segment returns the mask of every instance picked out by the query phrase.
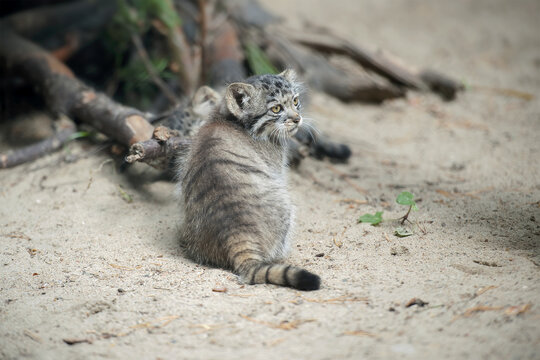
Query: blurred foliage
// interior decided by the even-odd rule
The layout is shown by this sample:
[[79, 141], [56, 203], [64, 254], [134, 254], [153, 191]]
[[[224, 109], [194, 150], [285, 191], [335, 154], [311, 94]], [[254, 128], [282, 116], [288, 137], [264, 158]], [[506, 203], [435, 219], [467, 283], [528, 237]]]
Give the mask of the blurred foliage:
[[[152, 98], [158, 94], [157, 88], [153, 83], [147, 70], [142, 62], [132, 49], [132, 35], [138, 35], [144, 38], [152, 27], [152, 21], [158, 20], [171, 29], [181, 25], [181, 20], [173, 6], [171, 0], [117, 0], [117, 11], [106, 31], [104, 40], [107, 51], [113, 55], [116, 78], [119, 82], [119, 87], [125, 96], [121, 100], [130, 104], [144, 107], [149, 105]], [[167, 70], [168, 62], [164, 55], [156, 54], [154, 50], [160, 47], [153, 47], [150, 56], [155, 72], [164, 80], [172, 78], [174, 74]]]
[[[151, 101], [159, 92], [157, 88], [152, 81], [148, 72], [145, 66], [139, 57], [133, 59], [130, 63], [123, 67], [117, 70], [117, 74], [118, 80], [124, 84], [124, 92], [130, 95], [126, 97], [129, 102], [134, 102], [137, 107], [144, 108], [148, 107], [151, 103]], [[151, 62], [158, 75], [163, 79], [170, 79], [174, 77], [174, 75], [171, 71], [167, 70], [168, 62], [165, 58], [160, 58], [158, 59], [151, 59]]]
[[254, 75], [271, 74], [277, 74], [278, 72], [276, 68], [271, 63], [266, 55], [259, 46], [252, 42], [248, 42], [245, 46], [245, 54], [250, 68]]

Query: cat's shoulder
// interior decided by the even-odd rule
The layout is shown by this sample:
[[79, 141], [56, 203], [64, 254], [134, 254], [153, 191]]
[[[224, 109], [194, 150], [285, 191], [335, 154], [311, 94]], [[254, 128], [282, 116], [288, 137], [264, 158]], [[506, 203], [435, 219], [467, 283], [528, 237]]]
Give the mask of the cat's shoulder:
[[198, 138], [218, 137], [226, 139], [232, 137], [242, 137], [246, 136], [246, 131], [240, 126], [236, 123], [217, 117], [206, 122], [200, 129], [197, 135]]

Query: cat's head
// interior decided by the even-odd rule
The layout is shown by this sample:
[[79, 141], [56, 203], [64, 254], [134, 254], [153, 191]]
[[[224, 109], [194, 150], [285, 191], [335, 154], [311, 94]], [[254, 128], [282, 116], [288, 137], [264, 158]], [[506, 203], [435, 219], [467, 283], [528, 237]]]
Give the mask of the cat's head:
[[286, 70], [278, 75], [262, 75], [249, 78], [244, 82], [233, 83], [228, 86], [225, 92], [224, 102], [229, 113], [248, 130], [254, 138], [279, 142], [283, 142], [289, 137], [294, 135], [302, 123], [300, 97], [301, 85], [297, 82], [295, 72], [291, 70]]

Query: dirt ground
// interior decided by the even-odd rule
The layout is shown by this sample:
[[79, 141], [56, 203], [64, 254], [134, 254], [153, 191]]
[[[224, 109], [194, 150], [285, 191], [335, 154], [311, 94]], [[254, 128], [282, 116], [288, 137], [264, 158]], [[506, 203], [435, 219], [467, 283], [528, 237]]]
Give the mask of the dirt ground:
[[[408, 98], [375, 106], [344, 104], [328, 96], [313, 94], [309, 114], [326, 133], [352, 146], [353, 156], [348, 164], [334, 164], [308, 159], [290, 175], [291, 191], [297, 206], [296, 242], [288, 261], [319, 274], [324, 282], [320, 291], [305, 293], [268, 285], [242, 286], [230, 272], [199, 266], [181, 257], [176, 238], [178, 210], [173, 197], [173, 183], [155, 180], [155, 173], [142, 164], [121, 175], [103, 152], [70, 164], [60, 161], [67, 151], [77, 155], [89, 150], [83, 141], [71, 144], [66, 150], [0, 174], [0, 359], [67, 359], [105, 358], [184, 359], [540, 359], [540, 3], [536, 0], [389, 1], [373, 0], [310, 1], [264, 0], [266, 7], [285, 17], [290, 27], [300, 27], [304, 19], [326, 25], [360, 45], [392, 51], [411, 64], [433, 67], [465, 81], [470, 88], [453, 102], [443, 102], [434, 95], [411, 93]], [[396, 222], [386, 222], [377, 227], [356, 223], [359, 215], [383, 210], [385, 219], [398, 218], [407, 210], [393, 200], [403, 190], [412, 191], [419, 200], [419, 210], [410, 216], [425, 229], [403, 239], [393, 235]], [[428, 304], [405, 306], [413, 297]], [[532, 100], [521, 93], [495, 89], [510, 89], [532, 94]], [[69, 339], [84, 341], [73, 345], [65, 344]], [[134, 201], [124, 201], [126, 192]]]

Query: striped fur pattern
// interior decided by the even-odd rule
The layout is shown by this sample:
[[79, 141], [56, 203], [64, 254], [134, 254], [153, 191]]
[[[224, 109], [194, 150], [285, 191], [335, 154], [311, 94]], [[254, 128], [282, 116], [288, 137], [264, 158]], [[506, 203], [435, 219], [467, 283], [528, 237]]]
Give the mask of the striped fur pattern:
[[299, 113], [298, 89], [293, 71], [288, 70], [279, 75], [266, 75], [249, 78], [245, 82], [230, 84], [225, 91], [222, 102], [193, 138], [193, 143], [187, 155], [180, 157], [178, 172], [182, 213], [181, 242], [187, 256], [200, 263], [230, 269], [241, 277], [243, 281], [250, 284], [269, 283], [304, 290], [317, 290], [320, 285], [320, 277], [298, 267], [279, 263], [289, 251], [293, 222], [293, 209], [287, 189], [287, 149], [288, 139], [295, 134], [303, 119]]
[[197, 90], [189, 104], [181, 104], [167, 115], [167, 120], [162, 124], [172, 129], [177, 130], [184, 136], [188, 137], [193, 136], [209, 117], [211, 113], [219, 102], [221, 101], [221, 96], [211, 88], [207, 86], [203, 86]]

